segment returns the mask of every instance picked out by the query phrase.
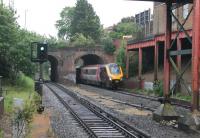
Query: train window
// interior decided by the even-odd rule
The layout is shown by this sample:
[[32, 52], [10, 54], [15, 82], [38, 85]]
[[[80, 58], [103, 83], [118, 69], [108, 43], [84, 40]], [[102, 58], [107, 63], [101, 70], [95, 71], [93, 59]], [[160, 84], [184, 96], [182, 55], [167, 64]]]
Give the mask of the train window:
[[91, 75], [95, 75], [96, 73], [96, 69], [90, 69], [89, 71], [88, 69], [88, 74]]
[[118, 65], [116, 64], [111, 64], [109, 67], [111, 74], [120, 74], [120, 69]]

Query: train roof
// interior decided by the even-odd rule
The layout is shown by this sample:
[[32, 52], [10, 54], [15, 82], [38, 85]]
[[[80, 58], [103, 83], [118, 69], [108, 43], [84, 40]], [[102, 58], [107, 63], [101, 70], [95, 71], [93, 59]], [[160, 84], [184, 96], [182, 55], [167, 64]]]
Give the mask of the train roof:
[[117, 64], [115, 63], [109, 63], [107, 64], [101, 64], [89, 65], [82, 67], [86, 69], [86, 68], [90, 68], [103, 67], [108, 66], [106, 65]]

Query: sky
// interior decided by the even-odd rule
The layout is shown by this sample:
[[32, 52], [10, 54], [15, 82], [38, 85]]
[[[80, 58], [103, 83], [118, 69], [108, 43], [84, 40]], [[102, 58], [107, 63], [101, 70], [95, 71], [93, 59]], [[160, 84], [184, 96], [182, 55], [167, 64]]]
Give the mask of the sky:
[[[56, 21], [60, 19], [59, 15], [63, 8], [67, 6], [71, 6], [69, 7], [75, 6], [76, 0], [3, 0], [6, 5], [13, 1], [14, 3], [14, 8], [17, 12], [18, 22], [22, 28], [26, 28], [28, 30], [33, 31], [42, 35], [50, 36], [49, 35], [56, 37], [57, 35], [57, 30], [55, 26]], [[120, 0], [88, 0], [89, 3], [92, 4], [93, 8], [96, 13], [100, 18], [101, 24], [103, 24], [104, 28], [118, 23], [123, 17], [134, 16], [138, 13], [148, 9], [150, 8], [153, 9], [153, 3], [151, 2], [140, 2], [136, 1]], [[26, 17], [26, 21], [25, 22], [25, 17]], [[26, 12], [26, 16], [25, 15]]]

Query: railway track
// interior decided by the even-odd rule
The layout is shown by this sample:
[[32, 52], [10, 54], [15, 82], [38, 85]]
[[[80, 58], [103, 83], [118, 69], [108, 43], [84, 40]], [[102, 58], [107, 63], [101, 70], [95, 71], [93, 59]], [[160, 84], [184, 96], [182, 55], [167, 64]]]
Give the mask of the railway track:
[[59, 100], [70, 112], [79, 123], [86, 131], [89, 135], [89, 137], [100, 138], [104, 138], [102, 137], [109, 138], [114, 138], [112, 137], [119, 138], [127, 138], [125, 137], [132, 138], [148, 138], [151, 136], [143, 131], [131, 126], [116, 118], [111, 115], [83, 98], [77, 96], [75, 93], [71, 92], [63, 87], [59, 85], [51, 83], [47, 83], [46, 85], [55, 95]]
[[[141, 94], [131, 93], [127, 91], [122, 89], [117, 89], [119, 90], [108, 90], [116, 93], [118, 93], [131, 96], [136, 97], [137, 97], [153, 101], [162, 102], [163, 98], [164, 97], [149, 96], [143, 95]], [[188, 102], [187, 101], [173, 98], [170, 98], [170, 100], [171, 104], [177, 106], [182, 107], [187, 109], [191, 109], [191, 104]], [[91, 87], [95, 87], [100, 89], [104, 89], [102, 88], [100, 88], [95, 86], [91, 86]], [[87, 85], [81, 84], [81, 86], [89, 86]]]

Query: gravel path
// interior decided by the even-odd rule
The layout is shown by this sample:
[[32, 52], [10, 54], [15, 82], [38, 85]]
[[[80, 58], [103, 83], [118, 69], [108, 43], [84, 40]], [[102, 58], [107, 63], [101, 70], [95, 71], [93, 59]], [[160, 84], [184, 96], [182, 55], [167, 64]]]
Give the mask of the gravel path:
[[55, 135], [59, 138], [87, 138], [88, 136], [87, 134], [76, 121], [70, 113], [70, 112], [66, 110], [66, 108], [62, 105], [51, 91], [45, 86], [43, 88], [43, 105], [45, 106], [45, 110], [49, 110], [49, 111], [51, 114], [50, 119], [51, 125]]
[[[160, 104], [159, 102], [147, 100], [140, 98], [112, 92], [113, 91], [99, 89], [99, 88], [89, 86], [85, 86], [80, 88], [73, 86], [72, 86], [65, 87], [70, 90], [87, 99], [94, 104], [102, 108], [107, 111], [113, 115], [130, 124], [149, 133], [152, 137], [161, 138], [172, 138], [176, 137], [181, 138], [199, 138], [200, 134], [184, 132], [182, 131], [167, 125], [164, 122], [164, 125], [156, 122], [152, 120], [152, 114], [140, 115], [134, 114], [136, 115], [130, 114], [131, 113], [125, 111], [121, 113], [120, 109], [127, 108], [125, 105], [115, 104], [115, 106], [111, 107], [110, 104], [112, 103], [108, 102], [103, 101], [102, 103], [102, 98], [101, 98], [103, 95], [103, 99], [110, 99], [108, 98], [116, 99], [121, 101], [128, 102], [135, 104], [141, 104], [141, 103], [145, 106], [153, 107], [155, 108], [159, 106]], [[186, 109], [181, 108], [177, 107], [176, 109], [181, 113], [187, 111]], [[83, 95], [86, 93], [85, 91], [92, 93], [91, 95], [87, 94], [88, 95]]]

